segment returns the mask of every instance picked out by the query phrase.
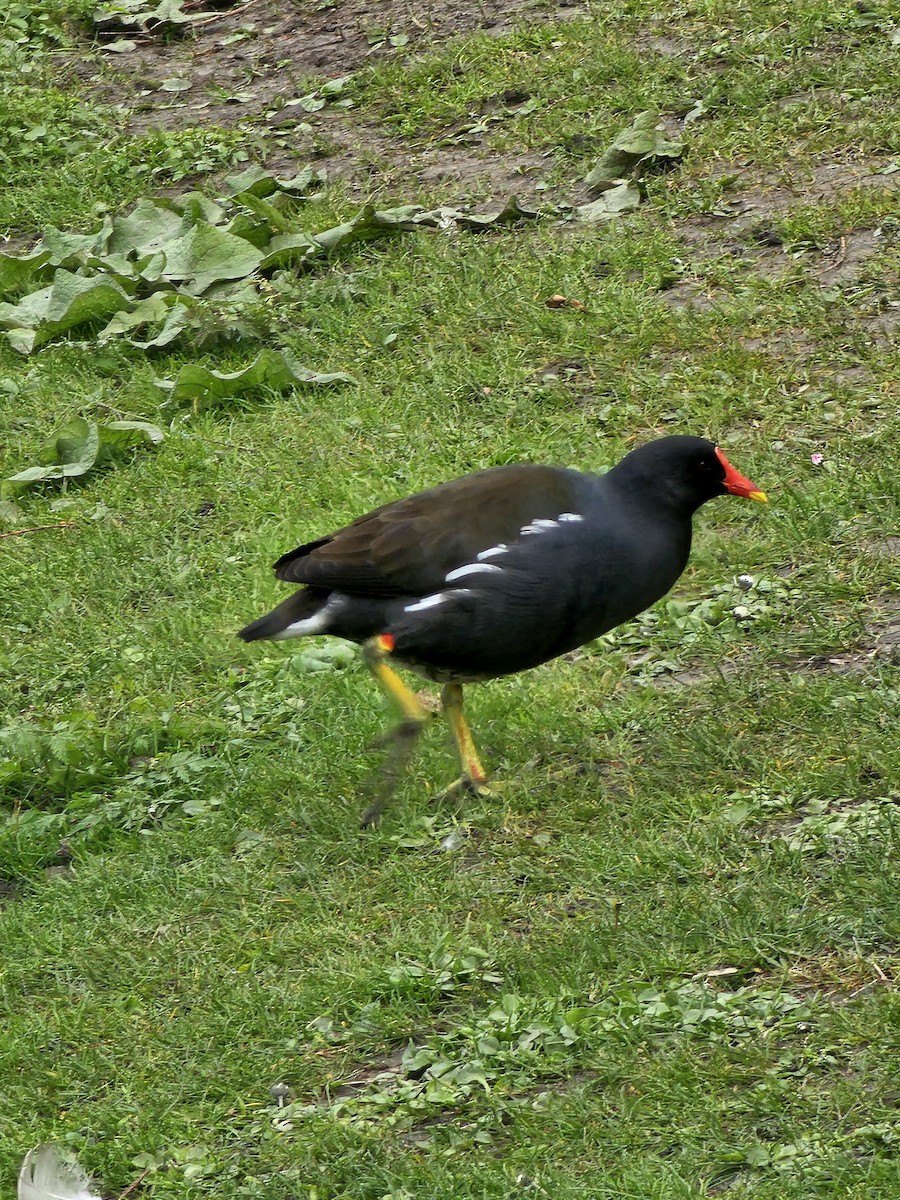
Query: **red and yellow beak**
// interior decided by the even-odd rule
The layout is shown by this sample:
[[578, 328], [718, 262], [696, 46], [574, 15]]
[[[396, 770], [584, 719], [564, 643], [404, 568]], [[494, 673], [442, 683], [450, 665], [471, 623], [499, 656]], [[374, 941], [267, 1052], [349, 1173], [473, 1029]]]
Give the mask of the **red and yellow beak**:
[[717, 448], [715, 452], [725, 471], [725, 477], [722, 484], [728, 492], [743, 497], [762, 503], [767, 503], [767, 495], [753, 483], [734, 468], [721, 450]]

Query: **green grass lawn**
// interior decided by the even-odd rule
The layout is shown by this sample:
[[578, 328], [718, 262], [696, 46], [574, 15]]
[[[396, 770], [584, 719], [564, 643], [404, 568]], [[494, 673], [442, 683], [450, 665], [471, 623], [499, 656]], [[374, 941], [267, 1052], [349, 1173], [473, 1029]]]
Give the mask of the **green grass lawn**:
[[[900, 501], [896, 321], [900, 238], [895, 25], [888, 5], [703, 3], [677, 8], [648, 1], [523, 12], [517, 24], [373, 60], [352, 74], [347, 120], [384, 131], [396, 184], [370, 177], [378, 204], [458, 202], [402, 166], [404, 152], [438, 147], [490, 113], [473, 152], [496, 164], [542, 154], [548, 198], [585, 202], [584, 175], [634, 115], [654, 105], [679, 128], [686, 154], [669, 172], [646, 175], [641, 208], [609, 224], [576, 225], [559, 212], [483, 234], [429, 228], [350, 248], [304, 272], [281, 269], [254, 295], [200, 302], [198, 327], [170, 346], [143, 350], [82, 325], [24, 357], [0, 338], [0, 479], [36, 464], [46, 440], [74, 417], [151, 421], [166, 435], [79, 479], [34, 487], [0, 506], [0, 987], [0, 1176], [8, 1194], [27, 1149], [48, 1139], [73, 1149], [106, 1196], [292, 1200], [537, 1197], [571, 1200], [894, 1198], [900, 1194], [898, 1083]], [[468, 691], [475, 736], [504, 793], [455, 812], [428, 800], [454, 773], [449, 738], [433, 729], [379, 827], [359, 831], [389, 711], [361, 663], [327, 644], [241, 645], [233, 632], [286, 594], [268, 568], [277, 555], [387, 500], [479, 467], [528, 459], [601, 470], [634, 444], [671, 431], [711, 436], [771, 498], [767, 507], [722, 499], [698, 514], [692, 562], [669, 601], [573, 657]], [[0, 20], [0, 228], [22, 249], [51, 225], [84, 233], [144, 195], [222, 194], [222, 179], [268, 145], [265, 122], [242, 129], [186, 121], [174, 132], [132, 133], [67, 65], [90, 44], [85, 4], [15, 2]], [[346, 386], [264, 389], [200, 406], [170, 404], [154, 383], [189, 363], [235, 372], [263, 349], [286, 349], [310, 369], [349, 373]], [[318, 230], [354, 217], [360, 186], [335, 180], [313, 201], [280, 210]], [[492, 97], [522, 87], [534, 105], [498, 107]], [[584, 306], [546, 307], [553, 294]]]

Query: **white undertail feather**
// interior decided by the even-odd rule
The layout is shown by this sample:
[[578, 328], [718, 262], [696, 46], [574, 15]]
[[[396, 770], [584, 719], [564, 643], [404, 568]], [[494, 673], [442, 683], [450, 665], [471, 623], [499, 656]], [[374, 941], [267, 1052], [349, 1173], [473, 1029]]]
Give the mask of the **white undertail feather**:
[[91, 1182], [85, 1171], [76, 1163], [66, 1161], [54, 1145], [44, 1144], [28, 1152], [25, 1157], [18, 1180], [18, 1200], [101, 1200], [99, 1194], [91, 1190]]
[[311, 635], [324, 632], [329, 622], [329, 616], [325, 607], [311, 616], [288, 626], [273, 635], [271, 640], [282, 640]]

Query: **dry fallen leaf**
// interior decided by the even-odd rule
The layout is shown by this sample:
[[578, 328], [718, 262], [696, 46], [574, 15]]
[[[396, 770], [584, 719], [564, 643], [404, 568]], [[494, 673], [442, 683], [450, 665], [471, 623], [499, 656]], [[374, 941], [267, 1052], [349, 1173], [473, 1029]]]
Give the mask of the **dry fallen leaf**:
[[576, 299], [570, 299], [560, 294], [554, 294], [543, 301], [546, 307], [553, 309], [567, 307], [577, 311], [584, 311], [585, 307], [583, 303]]

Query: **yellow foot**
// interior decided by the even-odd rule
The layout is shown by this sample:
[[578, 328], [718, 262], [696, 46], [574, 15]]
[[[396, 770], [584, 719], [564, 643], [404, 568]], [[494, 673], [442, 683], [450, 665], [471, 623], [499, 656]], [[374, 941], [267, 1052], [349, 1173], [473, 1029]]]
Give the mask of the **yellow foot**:
[[452, 800], [460, 801], [466, 796], [473, 796], [483, 799], [487, 799], [498, 796], [503, 791], [503, 785], [495, 783], [490, 785], [485, 780], [478, 780], [465, 776], [461, 776], [446, 788], [431, 798], [431, 805], [438, 805]]

